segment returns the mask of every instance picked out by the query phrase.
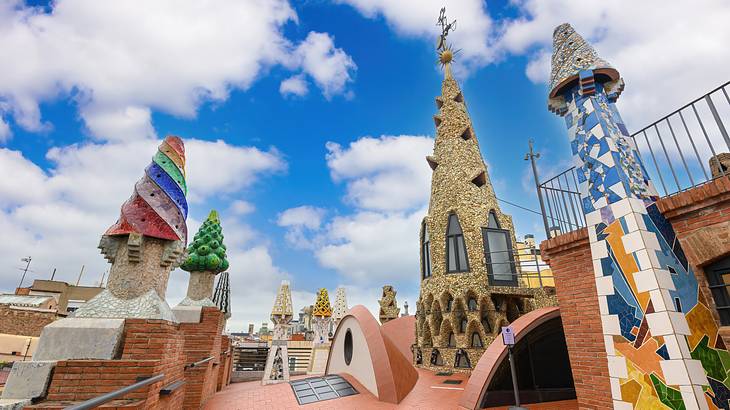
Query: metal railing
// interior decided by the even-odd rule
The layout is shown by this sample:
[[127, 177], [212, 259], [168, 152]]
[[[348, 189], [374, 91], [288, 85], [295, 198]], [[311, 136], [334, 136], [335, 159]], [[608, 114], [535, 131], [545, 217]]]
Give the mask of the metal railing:
[[[661, 197], [673, 195], [703, 184], [713, 179], [730, 175], [730, 171], [726, 162], [730, 160], [730, 136], [725, 124], [730, 122], [730, 96], [728, 91], [729, 81], [722, 85], [630, 135], [646, 171]], [[546, 204], [542, 219], [549, 228], [548, 238], [585, 227], [585, 219], [581, 202], [575, 167], [573, 167], [539, 184], [538, 193], [543, 197]]]
[[192, 368], [199, 367], [199, 366], [208, 362], [214, 359], [213, 355], [208, 357], [207, 358], [188, 364], [187, 363], [184, 367], [185, 370]]
[[154, 383], [163, 380], [165, 376], [164, 374], [160, 374], [137, 382], [133, 384], [114, 391], [99, 396], [75, 405], [70, 406], [65, 408], [65, 410], [84, 410], [96, 408], [106, 403], [121, 397], [127, 394]]
[[572, 167], [567, 170], [545, 181], [538, 186], [539, 192], [545, 203], [545, 212], [543, 215], [544, 222], [548, 229], [550, 237], [582, 228], [586, 226], [578, 185], [578, 181], [575, 172], [575, 167]]

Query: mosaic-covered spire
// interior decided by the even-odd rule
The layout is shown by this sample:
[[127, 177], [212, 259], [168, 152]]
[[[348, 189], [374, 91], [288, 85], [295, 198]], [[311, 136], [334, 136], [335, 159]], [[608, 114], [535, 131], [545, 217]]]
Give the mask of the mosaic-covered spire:
[[599, 57], [595, 49], [578, 34], [569, 23], [565, 23], [555, 28], [553, 35], [553, 45], [552, 66], [550, 78], [550, 97], [556, 97], [563, 87], [579, 79], [580, 71], [591, 71], [596, 75], [604, 75], [611, 81], [619, 80], [620, 73], [607, 62]]
[[326, 317], [331, 317], [332, 313], [328, 292], [326, 288], [321, 288], [318, 292], [317, 297], [312, 313], [313, 316]]
[[218, 308], [223, 312], [226, 319], [231, 318], [230, 299], [229, 272], [224, 272], [220, 274], [217, 282], [213, 297], [213, 301]]
[[150, 237], [168, 240], [179, 240], [185, 242], [187, 238], [186, 218], [188, 209], [186, 199], [187, 190], [185, 179], [185, 151], [183, 142], [179, 137], [168, 136], [160, 145], [150, 164], [145, 170], [145, 174], [135, 185], [134, 191], [130, 198], [122, 205], [121, 214], [117, 222], [108, 229], [104, 234], [111, 236], [135, 233]]
[[198, 271], [205, 271], [214, 273], [218, 273], [227, 270], [229, 266], [226, 253], [226, 247], [223, 243], [223, 238], [222, 229], [217, 211], [211, 210], [208, 217], [195, 235], [193, 240], [188, 249], [188, 256], [184, 263], [181, 265], [181, 269], [189, 272]]
[[335, 321], [336, 325], [347, 313], [348, 309], [346, 295], [346, 291], [344, 287], [337, 287], [336, 291], [332, 317]]
[[293, 315], [292, 300], [291, 296], [290, 285], [288, 281], [284, 280], [281, 283], [271, 311], [271, 317], [274, 322], [275, 317], [280, 316], [278, 317], [285, 316], [292, 317]]

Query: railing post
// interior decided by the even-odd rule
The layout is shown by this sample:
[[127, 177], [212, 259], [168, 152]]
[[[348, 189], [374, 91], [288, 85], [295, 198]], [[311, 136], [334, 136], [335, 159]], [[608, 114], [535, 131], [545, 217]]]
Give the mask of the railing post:
[[728, 149], [730, 149], [730, 137], [723, 123], [711, 98], [709, 94], [704, 97], [708, 105], [722, 135], [727, 145]]

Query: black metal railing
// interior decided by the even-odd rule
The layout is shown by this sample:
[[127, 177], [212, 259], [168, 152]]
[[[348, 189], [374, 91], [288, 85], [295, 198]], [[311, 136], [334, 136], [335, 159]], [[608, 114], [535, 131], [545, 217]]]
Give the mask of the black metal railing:
[[586, 226], [578, 185], [578, 181], [575, 172], [575, 167], [572, 167], [567, 170], [545, 181], [539, 185], [540, 194], [545, 204], [545, 214], [543, 214], [545, 224], [548, 228], [550, 237], [582, 228]]
[[[727, 89], [730, 81], [722, 85], [630, 135], [630, 139], [634, 144], [644, 166], [660, 197], [670, 196], [705, 183], [713, 179], [730, 175], [727, 162], [730, 158], [730, 137], [725, 123], [730, 123], [730, 96]], [[546, 203], [543, 219], [549, 229], [548, 238], [579, 229], [586, 225], [580, 196], [575, 167], [571, 168], [539, 184], [538, 192]]]
[[163, 380], [165, 376], [164, 374], [160, 374], [139, 381], [131, 385], [122, 388], [85, 401], [65, 408], [65, 410], [82, 410], [93, 409], [113, 400], [120, 398], [127, 394], [157, 382]]

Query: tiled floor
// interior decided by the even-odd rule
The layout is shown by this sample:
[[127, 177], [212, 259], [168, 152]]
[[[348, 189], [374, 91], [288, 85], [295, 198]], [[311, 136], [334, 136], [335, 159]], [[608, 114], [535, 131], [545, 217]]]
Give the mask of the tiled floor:
[[[435, 409], [456, 409], [467, 377], [457, 374], [446, 377], [437, 376], [432, 372], [418, 368], [419, 374], [419, 381], [407, 397], [398, 405], [394, 405], [380, 402], [353, 378], [345, 376], [358, 391], [357, 395], [299, 406], [289, 384], [285, 383], [273, 385], [263, 386], [258, 382], [250, 382], [233, 384], [215, 395], [205, 406], [206, 410], [224, 409], [228, 410], [241, 409], [273, 410], [296, 409], [326, 410], [347, 409], [420, 409], [426, 410]], [[532, 410], [573, 410], [578, 408], [575, 401], [567, 401], [525, 406]], [[463, 380], [462, 385], [446, 385], [442, 382], [447, 379], [456, 379]]]

